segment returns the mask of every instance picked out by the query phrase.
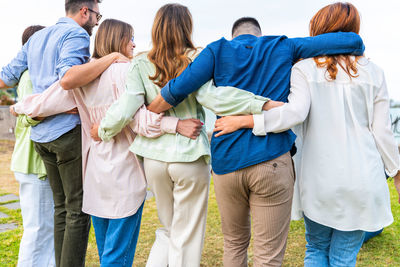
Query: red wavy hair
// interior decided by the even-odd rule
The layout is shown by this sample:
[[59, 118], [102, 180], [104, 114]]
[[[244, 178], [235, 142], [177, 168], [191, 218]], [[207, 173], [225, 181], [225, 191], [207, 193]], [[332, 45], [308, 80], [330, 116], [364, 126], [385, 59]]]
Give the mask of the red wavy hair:
[[154, 83], [160, 87], [165, 86], [168, 82], [170, 80], [180, 75], [183, 71], [191, 62], [191, 60], [188, 56], [189, 52], [196, 51], [196, 49], [192, 41], [192, 31], [193, 25], [191, 13], [187, 7], [179, 4], [166, 4], [160, 8], [156, 14], [152, 30], [152, 48], [148, 54], [148, 59], [155, 65], [156, 69], [155, 75], [149, 77]]
[[[358, 34], [360, 29], [360, 17], [358, 12], [354, 5], [347, 3], [338, 2], [327, 6], [326, 6], [318, 11], [311, 20], [309, 26], [310, 36], [314, 36], [331, 32], [353, 32]], [[351, 77], [357, 77], [357, 69], [356, 65], [358, 57], [356, 57], [354, 61], [350, 55], [334, 55], [330, 56], [325, 56], [315, 57], [314, 60], [318, 67], [326, 67], [330, 80], [335, 80], [338, 71], [337, 64]]]

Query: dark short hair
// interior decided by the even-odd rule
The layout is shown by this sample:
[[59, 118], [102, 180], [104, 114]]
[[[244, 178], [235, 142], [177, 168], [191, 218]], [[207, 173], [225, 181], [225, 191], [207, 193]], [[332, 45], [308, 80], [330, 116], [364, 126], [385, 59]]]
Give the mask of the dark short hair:
[[255, 18], [251, 17], [242, 17], [235, 21], [232, 28], [232, 36], [236, 30], [243, 24], [251, 24], [260, 30], [261, 33], [261, 28], [259, 23]]
[[101, 3], [101, 0], [65, 0], [65, 10], [67, 14], [76, 14], [83, 6], [87, 6], [90, 8], [91, 8], [97, 3]]
[[34, 33], [46, 27], [39, 25], [32, 25], [34, 26], [30, 26], [25, 29], [22, 35], [22, 45], [26, 45], [25, 44]]

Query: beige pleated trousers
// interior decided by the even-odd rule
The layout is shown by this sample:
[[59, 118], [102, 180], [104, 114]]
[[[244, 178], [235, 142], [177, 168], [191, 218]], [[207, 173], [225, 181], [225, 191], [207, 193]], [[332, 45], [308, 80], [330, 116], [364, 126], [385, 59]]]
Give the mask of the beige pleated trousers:
[[146, 267], [191, 267], [196, 267], [200, 266], [201, 256], [204, 240], [210, 179], [210, 167], [205, 162], [203, 157], [194, 162], [184, 163], [169, 163], [144, 158], [144, 168], [149, 188], [155, 196], [158, 215], [161, 223], [163, 227], [156, 230], [156, 238], [149, 255]]
[[288, 152], [278, 158], [255, 165], [230, 173], [222, 175], [214, 175], [214, 183], [217, 202], [221, 216], [222, 230], [224, 237], [224, 250], [223, 261], [224, 267], [247, 267], [247, 251], [251, 236], [251, 219], [253, 224], [254, 258], [253, 256], [254, 267], [269, 266], [281, 266], [285, 251], [290, 222], [291, 208], [294, 183], [294, 173], [292, 160]]

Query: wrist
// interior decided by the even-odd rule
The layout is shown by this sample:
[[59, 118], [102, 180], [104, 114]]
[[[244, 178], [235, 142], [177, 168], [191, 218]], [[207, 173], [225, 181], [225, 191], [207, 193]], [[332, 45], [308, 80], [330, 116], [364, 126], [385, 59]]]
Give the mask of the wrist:
[[160, 127], [162, 132], [173, 134], [177, 133], [178, 131], [178, 125], [180, 121], [180, 119], [176, 117], [168, 116], [161, 118], [161, 123]]
[[251, 115], [246, 115], [248, 116], [244, 116], [243, 119], [240, 120], [241, 124], [240, 126], [242, 126], [239, 128], [252, 128], [254, 127], [254, 123], [253, 116]]

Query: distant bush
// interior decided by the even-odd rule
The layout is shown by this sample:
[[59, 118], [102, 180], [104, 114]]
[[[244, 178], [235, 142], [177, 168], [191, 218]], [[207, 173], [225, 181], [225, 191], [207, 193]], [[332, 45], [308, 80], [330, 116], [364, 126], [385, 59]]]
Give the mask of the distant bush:
[[13, 99], [17, 98], [11, 93], [6, 91], [0, 90], [0, 105], [10, 105], [15, 104], [15, 101]]

